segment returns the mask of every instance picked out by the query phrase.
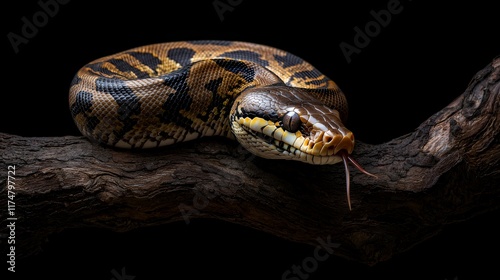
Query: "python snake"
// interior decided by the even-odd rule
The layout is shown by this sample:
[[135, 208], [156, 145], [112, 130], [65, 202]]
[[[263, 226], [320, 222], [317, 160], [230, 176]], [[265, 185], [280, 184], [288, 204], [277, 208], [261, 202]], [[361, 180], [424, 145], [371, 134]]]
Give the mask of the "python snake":
[[71, 114], [78, 128], [83, 135], [99, 143], [121, 148], [153, 148], [191, 140], [206, 136], [223, 136], [235, 139], [250, 152], [263, 158], [296, 160], [312, 164], [332, 164], [343, 161], [345, 166], [348, 204], [350, 209], [348, 160], [361, 171], [369, 175], [350, 155], [354, 147], [354, 135], [342, 124], [347, 117], [348, 109], [346, 97], [335, 83], [306, 61], [288, 52], [268, 46], [253, 43], [232, 41], [181, 41], [147, 45], [131, 49], [92, 61], [79, 70], [70, 85], [69, 102]]

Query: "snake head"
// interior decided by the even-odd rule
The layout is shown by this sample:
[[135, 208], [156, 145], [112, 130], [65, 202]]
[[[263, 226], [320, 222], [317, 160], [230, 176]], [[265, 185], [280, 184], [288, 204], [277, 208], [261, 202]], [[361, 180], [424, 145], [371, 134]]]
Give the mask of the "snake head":
[[311, 164], [332, 164], [342, 161], [342, 153], [350, 154], [354, 147], [354, 134], [343, 125], [338, 111], [327, 106], [310, 94], [300, 89], [283, 86], [268, 86], [264, 87], [247, 89], [235, 100], [230, 118], [232, 130], [238, 141], [248, 150], [256, 155], [264, 158], [297, 160]]
[[362, 168], [350, 155], [353, 151], [355, 142], [353, 133], [343, 125], [339, 111], [326, 105], [303, 90], [284, 86], [270, 86], [266, 87], [246, 89], [234, 102], [230, 119], [232, 132], [241, 145], [254, 154], [261, 157], [271, 159], [285, 159], [301, 161], [311, 164], [333, 164], [343, 161], [345, 168], [348, 206], [351, 210], [350, 193], [350, 178], [348, 166], [349, 162], [362, 172], [370, 176], [377, 177]]

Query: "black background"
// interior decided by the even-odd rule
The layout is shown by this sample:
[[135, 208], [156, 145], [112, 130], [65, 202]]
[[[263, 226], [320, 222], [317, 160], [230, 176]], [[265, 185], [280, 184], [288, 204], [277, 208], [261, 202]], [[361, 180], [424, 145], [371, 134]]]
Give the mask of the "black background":
[[[250, 41], [280, 48], [304, 58], [337, 83], [347, 95], [350, 106], [349, 127], [361, 142], [380, 143], [413, 131], [420, 123], [448, 104], [465, 90], [471, 78], [497, 55], [500, 49], [498, 15], [493, 5], [476, 1], [448, 4], [426, 3], [422, 1], [401, 1], [402, 12], [393, 15], [388, 25], [382, 28], [360, 52], [351, 56], [352, 61], [348, 63], [339, 46], [343, 42], [354, 46], [354, 27], [364, 28], [373, 18], [369, 11], [385, 9], [390, 1], [344, 1], [327, 5], [318, 1], [283, 2], [210, 0], [204, 1], [73, 1], [60, 6], [58, 11], [15, 53], [7, 34], [11, 32], [22, 35], [22, 16], [32, 21], [34, 13], [42, 10], [37, 1], [5, 2], [3, 7], [4, 29], [3, 52], [3, 87], [0, 131], [24, 136], [59, 136], [79, 134], [69, 114], [67, 97], [70, 82], [77, 70], [86, 63], [96, 58], [141, 45], [178, 40], [211, 39]], [[283, 272], [313, 254], [314, 247], [293, 243], [250, 229], [218, 221], [193, 220], [190, 224], [180, 223], [122, 233], [90, 229], [70, 229], [50, 237], [41, 255], [17, 262], [18, 275], [42, 277], [48, 276], [54, 279], [112, 279], [112, 269], [121, 272], [122, 267], [136, 279], [243, 278], [281, 279]], [[307, 279], [349, 279], [379, 277], [390, 279], [486, 279], [487, 275], [498, 276], [499, 230], [494, 228], [499, 216], [497, 211], [457, 225], [446, 226], [441, 234], [386, 262], [370, 267], [331, 256]], [[225, 11], [221, 21], [213, 2], [234, 4], [231, 10]]]

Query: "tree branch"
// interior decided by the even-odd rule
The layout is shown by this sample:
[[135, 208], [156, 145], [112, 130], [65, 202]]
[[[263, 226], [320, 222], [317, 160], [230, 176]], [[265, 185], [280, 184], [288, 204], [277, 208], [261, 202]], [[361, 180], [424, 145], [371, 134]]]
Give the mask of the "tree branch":
[[[352, 172], [351, 196], [353, 209], [349, 211], [346, 199], [343, 165], [315, 166], [294, 162], [261, 159], [251, 155], [232, 140], [209, 138], [155, 150], [134, 152], [111, 149], [92, 144], [82, 137], [28, 138], [0, 133], [0, 148], [2, 156], [2, 170], [15, 166], [11, 184], [7, 175], [0, 178], [5, 194], [8, 185], [15, 186], [16, 239], [21, 240], [17, 256], [26, 256], [38, 253], [42, 244], [50, 234], [69, 228], [97, 227], [120, 231], [184, 220], [187, 224], [194, 218], [214, 218], [250, 227], [293, 241], [317, 245], [317, 238], [328, 238], [341, 246], [335, 249], [334, 254], [368, 264], [384, 261], [438, 233], [444, 225], [469, 219], [478, 214], [498, 209], [500, 205], [500, 163], [500, 102], [499, 97], [500, 58], [496, 58], [473, 78], [465, 92], [448, 106], [425, 121], [414, 132], [380, 145], [357, 143], [354, 156], [368, 171], [377, 174], [379, 178], [372, 178], [357, 171]], [[0, 196], [1, 205], [7, 205], [8, 196]], [[1, 211], [1, 219], [6, 222], [9, 212]]]

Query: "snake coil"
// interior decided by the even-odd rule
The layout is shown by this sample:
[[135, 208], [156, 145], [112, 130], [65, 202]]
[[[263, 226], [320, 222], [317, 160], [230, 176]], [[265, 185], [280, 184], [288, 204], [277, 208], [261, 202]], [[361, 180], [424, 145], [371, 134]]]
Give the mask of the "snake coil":
[[191, 140], [206, 136], [223, 136], [235, 139], [250, 152], [263, 158], [296, 160], [312, 164], [332, 164], [343, 161], [345, 165], [348, 202], [350, 209], [348, 162], [352, 162], [362, 172], [372, 176], [350, 157], [354, 147], [354, 135], [343, 125], [348, 113], [346, 98], [337, 85], [306, 61], [288, 52], [267, 46], [252, 43], [232, 41], [180, 41], [138, 47], [92, 61], [78, 71], [70, 85], [69, 104], [71, 113], [78, 128], [83, 135], [99, 143], [121, 148], [153, 148]]

